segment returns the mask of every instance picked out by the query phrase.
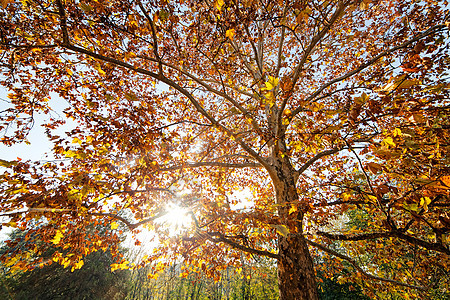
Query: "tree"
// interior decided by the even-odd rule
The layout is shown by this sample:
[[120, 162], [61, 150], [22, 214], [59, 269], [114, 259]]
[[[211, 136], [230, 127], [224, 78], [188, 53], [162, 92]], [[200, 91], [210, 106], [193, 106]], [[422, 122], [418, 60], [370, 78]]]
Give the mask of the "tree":
[[[116, 241], [114, 231], [120, 222], [136, 233], [141, 225], [156, 232], [160, 246], [141, 263], [158, 261], [155, 271], [170, 265], [169, 260], [182, 255], [191, 268], [217, 279], [228, 264], [240, 268], [240, 254], [265, 256], [277, 260], [280, 299], [318, 299], [312, 254], [333, 256], [337, 272], [345, 261], [355, 268], [348, 281], [366, 281], [365, 293], [394, 288], [425, 294], [433, 285], [432, 268], [436, 265], [449, 269], [449, 157], [448, 6], [446, 1], [372, 1], [368, 0], [306, 1], [258, 1], [254, 0], [178, 1], [135, 0], [87, 1], [2, 0], [1, 16], [1, 83], [9, 92], [10, 106], [2, 112], [3, 143], [8, 145], [25, 140], [37, 112], [51, 115], [45, 126], [53, 145], [54, 162], [3, 161], [1, 210], [11, 218], [9, 225], [26, 228], [29, 220], [46, 217], [42, 234], [48, 242], [63, 243], [76, 254], [66, 261], [75, 266], [84, 251], [89, 252]], [[165, 213], [169, 202], [189, 209], [194, 225], [175, 237], [154, 220]], [[345, 232], [336, 232], [329, 224], [334, 219], [356, 209], [366, 216], [369, 227], [347, 227]], [[56, 94], [66, 102], [65, 117], [76, 121], [76, 128], [64, 135], [54, 130], [63, 121], [53, 114], [50, 98]], [[111, 222], [110, 236], [73, 234], [93, 222]], [[238, 209], [236, 205], [246, 193], [235, 194], [244, 190], [252, 195], [247, 209]], [[361, 266], [357, 251], [370, 251], [373, 260]], [[334, 240], [343, 241], [339, 248], [329, 247]], [[128, 268], [126, 261], [118, 261], [116, 268]], [[118, 214], [123, 211], [133, 214], [129, 219]]]
[[[72, 270], [57, 264], [49, 264], [48, 261], [58, 249], [56, 247], [44, 253], [30, 253], [29, 258], [33, 265], [33, 269], [24, 272], [17, 268], [15, 261], [9, 261], [8, 264], [2, 266], [4, 272], [2, 280], [4, 285], [0, 294], [3, 299], [123, 299], [127, 293], [127, 275], [125, 271], [113, 273], [110, 272], [110, 266], [113, 262], [111, 255], [107, 252], [99, 251], [87, 255], [83, 261], [83, 268], [79, 270]], [[27, 244], [32, 243], [39, 243], [39, 236], [36, 235], [32, 238], [25, 233], [17, 230], [10, 235], [11, 240], [16, 241], [15, 246], [27, 248]], [[0, 250], [1, 255], [7, 254], [10, 245], [4, 244]]]

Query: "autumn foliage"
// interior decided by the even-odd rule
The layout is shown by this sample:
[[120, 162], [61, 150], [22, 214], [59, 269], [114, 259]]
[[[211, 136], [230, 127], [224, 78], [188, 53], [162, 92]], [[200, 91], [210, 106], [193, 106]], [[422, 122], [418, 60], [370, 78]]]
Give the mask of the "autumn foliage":
[[[218, 0], [214, 1], [42, 0], [5, 0], [0, 11], [1, 84], [8, 93], [8, 105], [0, 113], [1, 140], [6, 146], [25, 141], [36, 114], [47, 114], [46, 133], [53, 144], [52, 161], [1, 161], [1, 212], [10, 218], [6, 226], [17, 227], [39, 236], [45, 243], [18, 249], [11, 240], [11, 252], [1, 259], [13, 260], [16, 268], [34, 268], [37, 263], [27, 260], [27, 251], [40, 252], [47, 246], [60, 245], [65, 251], [55, 253], [51, 261], [73, 268], [81, 267], [84, 256], [100, 249], [112, 251], [116, 259], [113, 269], [136, 268], [151, 264], [155, 275], [174, 259], [184, 259], [187, 273], [199, 271], [217, 280], [226, 266], [241, 267], [242, 257], [266, 256], [277, 261], [280, 299], [317, 299], [316, 271], [362, 286], [366, 294], [381, 296], [394, 292], [405, 297], [429, 297], [432, 293], [447, 289], [450, 264], [450, 191], [449, 10], [447, 1], [378, 0], [294, 1]], [[123, 260], [117, 250], [119, 231], [128, 230], [135, 234], [143, 228], [155, 233], [136, 245], [154, 241], [160, 245], [135, 265]], [[166, 224], [154, 221], [166, 214], [170, 203], [186, 208], [193, 224], [174, 235]], [[76, 124], [70, 132], [58, 132], [59, 125], [70, 119]], [[55, 101], [63, 101], [64, 114], [57, 117]], [[108, 225], [108, 232], [95, 232], [96, 225]], [[326, 261], [326, 271], [315, 265], [314, 261]]]

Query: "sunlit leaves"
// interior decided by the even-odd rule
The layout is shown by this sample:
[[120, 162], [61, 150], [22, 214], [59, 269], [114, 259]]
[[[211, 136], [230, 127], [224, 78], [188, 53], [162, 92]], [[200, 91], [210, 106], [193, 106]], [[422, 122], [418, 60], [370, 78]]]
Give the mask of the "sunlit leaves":
[[416, 79], [410, 79], [405, 76], [407, 75], [403, 75], [395, 77], [394, 77], [390, 79], [388, 84], [384, 86], [381, 90], [386, 92], [390, 92], [397, 89], [402, 90], [400, 89], [405, 89], [410, 88], [416, 85], [420, 84], [420, 80]]
[[266, 83], [265, 81], [265, 90], [271, 91], [272, 90], [279, 84], [279, 79], [269, 75], [269, 79]]
[[84, 265], [84, 261], [83, 260], [79, 260], [79, 261], [75, 263], [71, 269], [72, 272], [77, 269], [82, 269], [80, 268]]
[[112, 230], [117, 229], [119, 226], [120, 225], [116, 222], [112, 222], [110, 226]]
[[220, 11], [221, 11], [224, 4], [224, 0], [216, 0], [215, 3], [215, 7]]
[[289, 215], [296, 212], [297, 210], [298, 212], [298, 210], [297, 206], [294, 205], [293, 204], [289, 210]]
[[289, 228], [286, 226], [285, 225], [271, 224], [270, 226], [274, 228], [275, 228], [277, 233], [283, 236], [287, 236], [290, 232]]
[[116, 263], [111, 265], [111, 272], [113, 272], [117, 270], [125, 270], [130, 268], [129, 263], [130, 265], [129, 261], [125, 260], [120, 263]]
[[54, 237], [51, 241], [52, 243], [56, 245], [60, 243], [61, 239], [64, 237], [63, 233], [59, 230], [58, 229]]
[[387, 147], [395, 147], [396, 145], [392, 138], [390, 137], [386, 137], [388, 138], [383, 139], [382, 144], [386, 146]]
[[426, 212], [427, 210], [428, 212], [428, 206], [431, 202], [431, 199], [428, 197], [422, 197], [420, 200], [420, 206], [422, 206]]
[[228, 29], [226, 32], [226, 37], [230, 38], [232, 41], [235, 34], [235, 29]]
[[[349, 255], [361, 257], [362, 269], [395, 280], [432, 285], [426, 261], [430, 252], [442, 261], [441, 252], [424, 247], [446, 247], [445, 239], [434, 234], [445, 229], [450, 183], [448, 179], [448, 86], [448, 41], [443, 38], [449, 29], [439, 26], [445, 20], [446, 10], [431, 1], [361, 1], [357, 3], [282, 1], [183, 1], [135, 2], [123, 1], [58, 1], [18, 6], [10, 4], [2, 11], [2, 84], [8, 91], [7, 107], [1, 116], [2, 142], [8, 145], [25, 140], [37, 113], [49, 115], [45, 130], [54, 145], [52, 158], [40, 163], [0, 160], [0, 167], [6, 169], [2, 177], [1, 208], [12, 215], [4, 224], [27, 228], [40, 219], [49, 225], [38, 229], [45, 243], [65, 248], [52, 260], [75, 269], [82, 266], [83, 256], [100, 249], [108, 250], [119, 243], [118, 233], [129, 228], [135, 235], [142, 225], [151, 231], [149, 239], [136, 238], [135, 246], [144, 246], [146, 239], [159, 242], [141, 264], [155, 264], [154, 276], [168, 266], [167, 261], [182, 257], [192, 269], [217, 279], [220, 270], [230, 264], [239, 270], [242, 255], [257, 255], [248, 249], [278, 253], [278, 241], [302, 235]], [[188, 210], [193, 223], [181, 234], [172, 234], [169, 228], [153, 220], [173, 202]], [[333, 242], [314, 233], [323, 228], [347, 234], [387, 232], [391, 237], [366, 241]], [[112, 271], [132, 266], [118, 256]], [[361, 274], [352, 272], [342, 280], [362, 283]], [[102, 224], [105, 231], [86, 235], [87, 227]], [[71, 129], [57, 129], [65, 119], [74, 121]], [[342, 271], [345, 265], [334, 259], [330, 269]], [[387, 291], [390, 287], [378, 286], [367, 290]], [[402, 240], [399, 232], [418, 240]], [[65, 31], [71, 44], [62, 43]], [[319, 260], [328, 254], [314, 252]], [[314, 278], [309, 273], [294, 278]], [[55, 95], [64, 99], [54, 105]], [[410, 269], [413, 255], [416, 269]], [[407, 272], [418, 274], [413, 280]], [[43, 6], [50, 14], [39, 11]]]

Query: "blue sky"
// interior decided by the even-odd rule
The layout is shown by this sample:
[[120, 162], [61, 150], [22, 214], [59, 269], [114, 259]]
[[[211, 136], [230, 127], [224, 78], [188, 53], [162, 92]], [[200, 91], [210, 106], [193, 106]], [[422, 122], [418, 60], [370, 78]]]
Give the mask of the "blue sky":
[[[49, 141], [41, 124], [43, 124], [48, 117], [47, 115], [41, 114], [37, 114], [35, 117], [35, 123], [28, 136], [29, 145], [24, 142], [9, 147], [0, 143], [0, 159], [11, 161], [20, 158], [23, 160], [30, 160], [34, 161], [51, 159], [52, 157], [51, 153], [52, 143]], [[52, 102], [50, 105], [61, 118], [65, 115], [61, 111], [67, 107], [67, 102], [57, 96], [53, 95], [50, 100]], [[9, 106], [7, 96], [7, 91], [2, 87], [0, 87], [0, 112]], [[73, 122], [69, 122], [58, 130], [60, 131], [67, 131], [73, 128]], [[46, 153], [50, 153], [47, 158]]]

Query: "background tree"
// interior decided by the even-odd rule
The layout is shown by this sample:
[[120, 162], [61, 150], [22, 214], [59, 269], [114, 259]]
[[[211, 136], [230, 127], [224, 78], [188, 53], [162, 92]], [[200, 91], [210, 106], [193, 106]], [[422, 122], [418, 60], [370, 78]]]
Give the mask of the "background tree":
[[[41, 227], [43, 240], [65, 243], [75, 255], [60, 260], [77, 267], [82, 255], [118, 241], [114, 231], [109, 235], [82, 235], [83, 228], [94, 222], [109, 222], [115, 231], [119, 221], [135, 232], [142, 225], [154, 230], [161, 246], [141, 262], [159, 261], [154, 272], [169, 266], [170, 260], [182, 255], [190, 268], [217, 279], [228, 265], [241, 267], [241, 254], [265, 256], [277, 260], [280, 299], [317, 299], [314, 267], [309, 248], [337, 257], [331, 269], [340, 270], [345, 260], [355, 268], [348, 280], [369, 282], [366, 292], [390, 289], [394, 285], [426, 295], [433, 283], [429, 274], [436, 265], [449, 269], [449, 159], [448, 6], [446, 1], [252, 1], [151, 1], [18, 1], [4, 0], [1, 12], [1, 83], [9, 92], [10, 106], [2, 111], [2, 142], [7, 145], [25, 140], [36, 113], [53, 114], [48, 99], [56, 94], [66, 101], [65, 116], [76, 121], [76, 128], [62, 136], [54, 130], [63, 120], [52, 118], [44, 125], [54, 145], [53, 154], [57, 161], [41, 162], [2, 161], [2, 166], [10, 169], [2, 175], [2, 211], [11, 218], [9, 225], [26, 229], [31, 219], [45, 217], [50, 225]], [[166, 204], [175, 202], [188, 209], [195, 225], [174, 237], [169, 229], [153, 221], [166, 212]], [[330, 222], [350, 209], [362, 210], [370, 223], [366, 228], [347, 227], [345, 232], [324, 231]], [[234, 192], [244, 190], [251, 193], [249, 209], [237, 209], [244, 196]], [[363, 266], [356, 256], [361, 250], [373, 253], [372, 261]], [[394, 263], [414, 246], [420, 251], [403, 263]], [[334, 240], [342, 241], [342, 247], [334, 250], [327, 246]], [[127, 268], [127, 262], [119, 260], [114, 268]], [[122, 210], [132, 214], [132, 219], [119, 216]], [[390, 263], [390, 271], [380, 267]]]
[[[37, 253], [29, 252], [28, 258], [30, 269], [24, 272], [17, 265], [20, 261], [9, 260], [7, 264], [2, 266], [3, 271], [2, 278], [3, 285], [0, 297], [3, 299], [124, 299], [127, 294], [127, 275], [124, 271], [112, 273], [110, 271], [110, 266], [114, 261], [109, 253], [101, 250], [86, 256], [83, 261], [83, 268], [75, 270], [69, 268], [65, 268], [58, 264], [51, 264], [48, 261], [57, 250], [61, 251], [61, 249], [54, 248], [42, 253]], [[31, 238], [23, 232], [17, 231], [12, 232], [10, 239], [16, 242], [16, 247], [27, 248], [27, 243], [40, 243], [39, 236], [35, 236]], [[2, 255], [7, 255], [11, 249], [9, 244], [4, 244], [0, 251]]]

